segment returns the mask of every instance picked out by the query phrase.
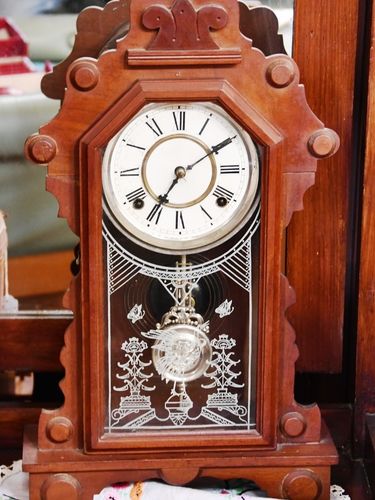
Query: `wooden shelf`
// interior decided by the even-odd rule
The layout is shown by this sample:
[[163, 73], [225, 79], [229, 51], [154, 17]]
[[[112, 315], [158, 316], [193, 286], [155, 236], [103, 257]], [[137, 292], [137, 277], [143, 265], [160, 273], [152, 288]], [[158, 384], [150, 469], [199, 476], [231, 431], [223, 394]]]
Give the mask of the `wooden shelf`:
[[0, 330], [2, 333], [2, 349], [6, 356], [0, 356], [0, 370], [39, 371], [54, 372], [62, 370], [59, 359], [60, 351], [63, 345], [64, 332], [71, 321], [73, 317], [71, 311], [62, 310], [58, 311], [23, 311], [16, 315], [8, 315], [4, 314], [0, 316]]

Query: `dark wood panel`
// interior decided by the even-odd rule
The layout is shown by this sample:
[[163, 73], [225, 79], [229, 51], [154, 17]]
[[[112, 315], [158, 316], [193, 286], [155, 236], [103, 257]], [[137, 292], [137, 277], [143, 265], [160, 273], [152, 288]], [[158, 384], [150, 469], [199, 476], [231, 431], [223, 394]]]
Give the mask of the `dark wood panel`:
[[315, 185], [304, 196], [304, 211], [295, 214], [288, 232], [287, 245], [287, 270], [289, 279], [297, 294], [297, 303], [289, 310], [289, 317], [297, 332], [297, 342], [301, 353], [296, 367], [300, 371], [337, 373], [341, 370], [342, 362], [344, 299], [348, 228], [348, 196], [352, 147], [352, 122], [356, 56], [358, 12], [359, 2], [343, 0], [339, 3], [318, 0], [311, 9], [311, 0], [296, 0], [295, 15], [294, 55], [301, 72], [301, 81], [306, 85], [308, 102], [325, 124], [338, 132], [342, 145], [335, 157], [320, 162]]
[[375, 497], [372, 492], [366, 476], [366, 470], [362, 460], [354, 460], [351, 454], [352, 424], [353, 420], [353, 409], [351, 405], [330, 405], [321, 407], [323, 417], [330, 431], [339, 454], [339, 463], [332, 467], [332, 471], [331, 484], [339, 485], [344, 489], [346, 494], [350, 495], [351, 500], [371, 500]]
[[366, 141], [362, 218], [361, 235], [360, 267], [358, 309], [357, 352], [356, 379], [356, 417], [355, 434], [356, 442], [362, 445], [364, 441], [365, 427], [365, 413], [375, 413], [375, 364], [374, 360], [375, 344], [375, 262], [374, 254], [375, 244], [375, 144], [374, 140], [375, 128], [375, 64], [374, 57], [375, 35], [375, 15], [373, 11], [372, 24], [372, 33], [370, 57]]
[[340, 450], [340, 463], [332, 468], [332, 484], [340, 485], [345, 490], [345, 494], [348, 495], [351, 500], [373, 500], [374, 496], [370, 486], [369, 486], [364, 465], [362, 460], [354, 460], [346, 450]]
[[368, 479], [375, 496], [375, 414], [368, 414], [366, 417], [366, 433], [365, 450], [365, 454], [364, 461]]
[[8, 403], [2, 403], [0, 407], [0, 449], [4, 450], [7, 449], [21, 449], [24, 426], [28, 424], [37, 424], [41, 409], [41, 407], [32, 407], [24, 405], [20, 403], [19, 405], [5, 406]]
[[49, 316], [30, 317], [26, 316], [0, 317], [1, 347], [3, 354], [0, 358], [0, 370], [41, 371], [53, 372], [62, 370], [59, 359], [60, 351], [63, 345], [64, 332], [71, 321], [71, 317], [66, 313], [62, 313], [61, 315]]

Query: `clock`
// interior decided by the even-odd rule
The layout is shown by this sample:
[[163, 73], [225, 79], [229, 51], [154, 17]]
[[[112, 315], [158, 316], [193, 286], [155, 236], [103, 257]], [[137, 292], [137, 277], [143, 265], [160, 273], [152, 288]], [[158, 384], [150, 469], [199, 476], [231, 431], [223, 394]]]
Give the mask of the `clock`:
[[[80, 239], [80, 270], [64, 300], [76, 316], [66, 333], [61, 359], [66, 372], [62, 388], [66, 400], [61, 408], [42, 412], [38, 429], [25, 434], [24, 467], [30, 474], [30, 499], [89, 498], [110, 483], [157, 478], [173, 484], [185, 484], [204, 477], [252, 479], [271, 496], [286, 498], [329, 499], [330, 466], [337, 461], [337, 454], [316, 405], [302, 406], [293, 398], [294, 364], [298, 356], [294, 333], [286, 312], [296, 297], [284, 273], [285, 233], [293, 213], [302, 208], [303, 193], [313, 184], [317, 160], [334, 154], [340, 141], [333, 131], [324, 127], [308, 107], [295, 62], [282, 53], [266, 57], [239, 31], [239, 8], [236, 0], [131, 0], [117, 0], [100, 9], [85, 9], [78, 21], [80, 44], [60, 69], [58, 89], [67, 88], [59, 114], [26, 142], [26, 155], [36, 162], [48, 164], [47, 187], [60, 202], [60, 212]], [[89, 44], [93, 23], [100, 30], [103, 50]]]
[[150, 104], [143, 109], [112, 139], [106, 148], [103, 161], [103, 187], [105, 198], [105, 207], [117, 226], [131, 239], [142, 245], [160, 252], [172, 252], [193, 253], [220, 244], [241, 228], [253, 213], [256, 206], [259, 180], [259, 153], [250, 135], [221, 108], [213, 103], [185, 102]]

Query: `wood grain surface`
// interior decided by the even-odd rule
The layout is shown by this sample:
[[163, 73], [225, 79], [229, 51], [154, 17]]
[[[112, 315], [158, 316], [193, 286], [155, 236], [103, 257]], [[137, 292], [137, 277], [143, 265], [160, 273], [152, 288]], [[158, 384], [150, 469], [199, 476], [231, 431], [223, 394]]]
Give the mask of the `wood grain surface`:
[[374, 58], [375, 42], [375, 14], [373, 11], [372, 24], [372, 34], [370, 52], [369, 85], [368, 90], [366, 144], [362, 216], [360, 266], [358, 316], [357, 347], [356, 382], [356, 412], [355, 433], [356, 441], [363, 444], [365, 429], [364, 422], [366, 413], [375, 413], [375, 364], [374, 360], [375, 346], [375, 258], [374, 254], [375, 244], [375, 145], [374, 141], [375, 127], [375, 62]]
[[54, 372], [63, 370], [59, 361], [59, 355], [63, 342], [64, 333], [71, 320], [63, 311], [61, 315], [45, 315], [37, 317], [32, 317], [20, 314], [15, 317], [0, 317], [0, 327], [2, 342], [2, 351], [7, 354], [0, 357], [0, 370], [12, 370], [45, 372]]
[[316, 176], [316, 184], [304, 196], [304, 210], [295, 214], [288, 230], [287, 247], [287, 275], [296, 292], [297, 304], [290, 309], [289, 316], [296, 331], [300, 355], [297, 365], [297, 371], [335, 373], [341, 372], [342, 362], [344, 304], [349, 217], [348, 206], [353, 147], [352, 126], [357, 44], [358, 2], [343, 0], [339, 2], [318, 0], [312, 9], [311, 0], [295, 0], [294, 57], [300, 69], [302, 82], [306, 87], [307, 99], [314, 112], [330, 127], [336, 130], [340, 137], [341, 143], [338, 153], [333, 157], [322, 162]]

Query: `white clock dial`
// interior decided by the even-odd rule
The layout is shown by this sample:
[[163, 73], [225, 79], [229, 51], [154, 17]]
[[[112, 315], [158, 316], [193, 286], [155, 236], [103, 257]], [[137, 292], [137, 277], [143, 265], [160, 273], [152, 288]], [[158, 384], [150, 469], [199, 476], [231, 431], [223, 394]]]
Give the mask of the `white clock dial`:
[[110, 141], [105, 151], [103, 162], [103, 189], [106, 202], [105, 206], [114, 222], [129, 238], [146, 247], [165, 253], [192, 253], [220, 244], [241, 228], [250, 217], [256, 196], [259, 178], [259, 162], [256, 148], [250, 136], [219, 106], [209, 103], [193, 103], [165, 103], [146, 106]]

